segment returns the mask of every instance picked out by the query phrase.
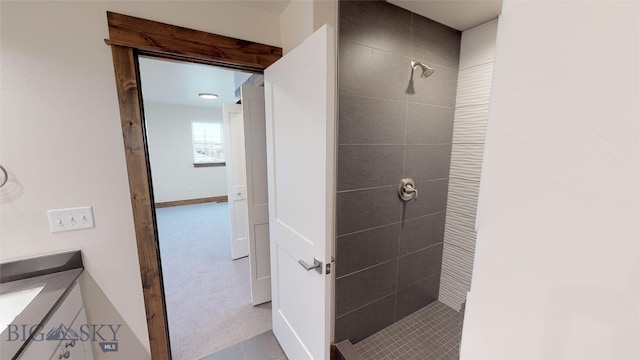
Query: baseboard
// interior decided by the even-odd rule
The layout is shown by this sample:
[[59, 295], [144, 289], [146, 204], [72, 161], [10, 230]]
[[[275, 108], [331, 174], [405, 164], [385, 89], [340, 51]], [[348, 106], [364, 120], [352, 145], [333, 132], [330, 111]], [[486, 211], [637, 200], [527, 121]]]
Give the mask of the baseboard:
[[187, 205], [198, 204], [210, 202], [228, 202], [228, 196], [219, 196], [217, 197], [212, 197], [193, 199], [182, 200], [165, 202], [161, 202], [155, 203], [155, 207], [158, 208]]

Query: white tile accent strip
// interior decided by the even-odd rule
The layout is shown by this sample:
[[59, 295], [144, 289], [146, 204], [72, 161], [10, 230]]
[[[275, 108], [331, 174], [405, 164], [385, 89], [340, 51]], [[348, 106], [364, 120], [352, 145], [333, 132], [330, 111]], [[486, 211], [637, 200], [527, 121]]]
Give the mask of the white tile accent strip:
[[470, 143], [483, 144], [485, 140], [486, 130], [489, 108], [488, 104], [464, 107], [455, 109], [455, 118], [453, 132], [453, 144], [464, 143]]
[[453, 210], [449, 210], [446, 217], [445, 224], [445, 229], [444, 240], [445, 244], [455, 245], [468, 251], [473, 253], [475, 249], [476, 232], [475, 231], [475, 217], [456, 212]]
[[458, 76], [457, 95], [454, 119], [453, 140], [450, 171], [450, 177], [445, 226], [444, 245], [439, 300], [450, 307], [459, 311], [465, 300], [471, 284], [476, 238], [475, 223], [486, 127], [488, 118], [491, 82], [495, 49], [495, 38], [497, 27], [497, 19], [463, 32], [461, 46], [460, 69]]
[[486, 64], [480, 65], [461, 70], [459, 71], [458, 76], [456, 103], [456, 108], [483, 104], [488, 104], [490, 95], [491, 81], [493, 69], [493, 63], [488, 63]]
[[459, 68], [464, 69], [469, 67], [494, 61], [495, 49], [495, 44], [497, 29], [498, 19], [493, 20], [463, 32], [461, 39], [461, 47]]
[[481, 173], [484, 144], [469, 144], [459, 143], [452, 145], [450, 168], [450, 177], [455, 178], [470, 179], [479, 182]]
[[475, 214], [477, 211], [478, 196], [479, 188], [479, 182], [476, 182], [464, 179], [451, 178], [449, 183], [448, 204], [448, 210], [466, 214]]
[[[454, 245], [445, 243], [443, 253], [443, 264], [442, 272], [455, 275], [456, 279], [468, 286], [470, 285], [473, 266], [473, 259], [474, 253], [461, 248]], [[445, 261], [447, 265], [444, 266]]]
[[456, 278], [449, 274], [443, 272], [441, 278], [441, 283], [444, 282], [449, 285], [444, 287], [441, 286], [440, 290], [439, 301], [443, 302], [448, 306], [457, 311], [459, 311], [461, 307], [461, 304], [465, 302], [467, 292], [464, 290], [466, 286], [456, 280]]

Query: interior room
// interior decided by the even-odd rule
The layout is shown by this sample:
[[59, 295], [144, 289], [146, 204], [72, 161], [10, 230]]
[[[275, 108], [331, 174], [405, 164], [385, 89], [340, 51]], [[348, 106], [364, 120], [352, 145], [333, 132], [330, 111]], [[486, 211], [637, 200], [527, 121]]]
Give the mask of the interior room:
[[[402, 1], [138, 1], [105, 2], [0, 2], [0, 310], [7, 327], [2, 330], [0, 358], [79, 359], [635, 359], [640, 357], [640, 2]], [[170, 214], [181, 207], [155, 204], [227, 196], [228, 202], [182, 205], [190, 208], [231, 203], [228, 181], [219, 180], [220, 192], [200, 193], [196, 184], [172, 178], [172, 165], [161, 175], [154, 174], [163, 167], [154, 159], [154, 142], [159, 137], [141, 120], [174, 112], [165, 105], [143, 105], [149, 92], [141, 78], [137, 55], [221, 66], [264, 74], [264, 198], [268, 211], [268, 266], [261, 266], [273, 309], [265, 321], [274, 330], [251, 344], [217, 342], [215, 351], [204, 344], [215, 337], [199, 333], [179, 341], [172, 332], [172, 309], [184, 302], [165, 290], [178, 271], [163, 268], [172, 262], [162, 253], [162, 236], [179, 226], [163, 226], [165, 217], [195, 228], [192, 213]], [[195, 273], [190, 260], [208, 254], [204, 249], [177, 246], [166, 252], [185, 252], [190, 264], [172, 264], [202, 282], [208, 275]], [[182, 323], [187, 329], [215, 313], [215, 308], [199, 311], [200, 305]], [[199, 292], [205, 285], [173, 282], [185, 291], [180, 296]], [[281, 168], [327, 172], [291, 173], [298, 176], [284, 177]], [[174, 155], [168, 146], [158, 148], [163, 161]], [[221, 166], [196, 168], [191, 161], [188, 170], [219, 171]], [[322, 251], [289, 239], [323, 244]], [[294, 190], [288, 198], [274, 179]], [[163, 191], [173, 186], [182, 193], [169, 197]], [[184, 356], [173, 354], [173, 345], [184, 346]], [[283, 138], [288, 125], [299, 133]], [[325, 216], [303, 216], [320, 208]], [[227, 280], [248, 270], [243, 264]], [[265, 332], [253, 325], [253, 338]], [[254, 159], [260, 152], [248, 152], [245, 159]], [[18, 332], [19, 325], [33, 330]]]
[[256, 80], [253, 74], [198, 64], [172, 61], [140, 56], [139, 62], [146, 130], [165, 296], [171, 349], [173, 359], [198, 359], [259, 335], [271, 329], [271, 310], [269, 302], [253, 306], [250, 289], [250, 263], [248, 250], [234, 249], [233, 242], [247, 242], [247, 231], [237, 233], [237, 229], [246, 226], [246, 205], [236, 196], [231, 207], [227, 196], [234, 191], [233, 175], [243, 165], [226, 158], [232, 155], [232, 142], [243, 142], [226, 135], [229, 119], [223, 119], [223, 105], [235, 106], [241, 99], [240, 86]]

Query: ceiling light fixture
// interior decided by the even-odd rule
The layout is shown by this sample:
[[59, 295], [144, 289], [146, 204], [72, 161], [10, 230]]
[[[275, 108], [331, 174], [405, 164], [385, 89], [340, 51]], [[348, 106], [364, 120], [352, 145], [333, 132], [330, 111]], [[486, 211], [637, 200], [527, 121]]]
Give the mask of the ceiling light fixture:
[[217, 99], [218, 97], [218, 95], [213, 93], [199, 93], [199, 97], [205, 99], [211, 100], [213, 99]]

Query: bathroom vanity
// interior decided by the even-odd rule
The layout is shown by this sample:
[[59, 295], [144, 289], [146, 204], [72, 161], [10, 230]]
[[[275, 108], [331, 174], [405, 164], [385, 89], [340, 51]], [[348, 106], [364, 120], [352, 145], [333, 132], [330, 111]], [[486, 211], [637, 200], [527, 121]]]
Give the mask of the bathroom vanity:
[[0, 359], [46, 360], [77, 359], [93, 359], [91, 344], [91, 328], [88, 324], [80, 291], [79, 278], [83, 270], [80, 251], [75, 251], [0, 264], [0, 318], [2, 329], [0, 352]]

